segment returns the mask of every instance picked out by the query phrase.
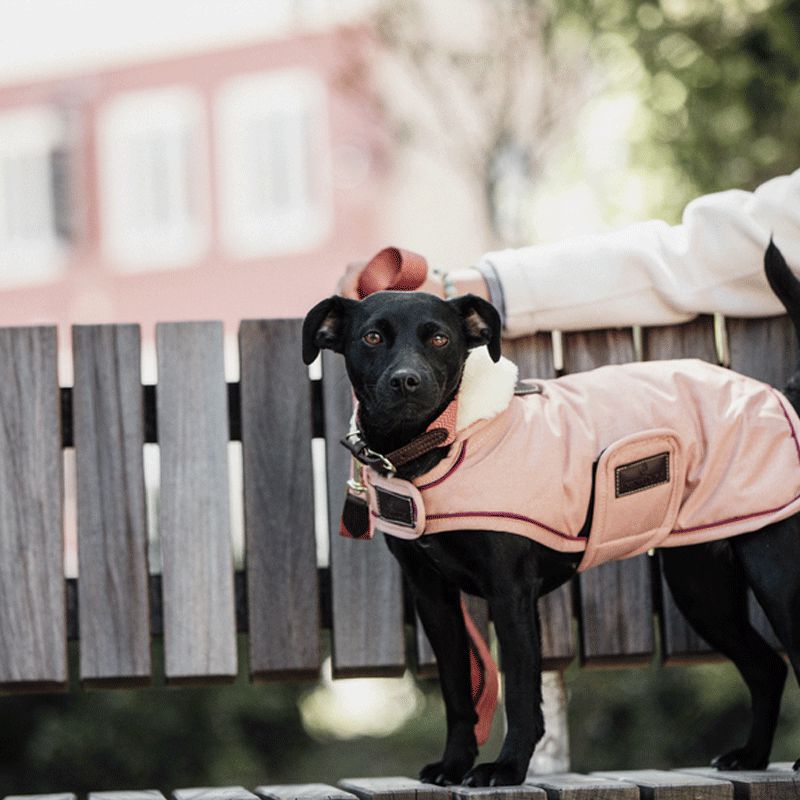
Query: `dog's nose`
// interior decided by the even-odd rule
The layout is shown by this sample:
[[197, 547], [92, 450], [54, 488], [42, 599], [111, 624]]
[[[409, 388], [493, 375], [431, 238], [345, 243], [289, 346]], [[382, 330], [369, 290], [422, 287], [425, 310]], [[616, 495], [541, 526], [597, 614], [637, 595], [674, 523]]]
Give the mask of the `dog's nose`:
[[390, 387], [404, 395], [414, 393], [421, 385], [421, 376], [415, 371], [408, 368], [404, 368], [396, 371], [390, 378]]

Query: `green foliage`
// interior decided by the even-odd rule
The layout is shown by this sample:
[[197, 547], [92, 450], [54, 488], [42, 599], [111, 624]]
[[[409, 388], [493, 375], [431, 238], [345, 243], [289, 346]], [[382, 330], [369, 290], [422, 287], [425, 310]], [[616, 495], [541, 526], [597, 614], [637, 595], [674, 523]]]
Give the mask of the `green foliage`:
[[800, 166], [800, 32], [800, 0], [664, 0], [641, 2], [626, 0], [574, 0], [564, 5], [567, 20], [578, 14], [592, 30], [592, 53], [612, 87], [637, 88], [649, 113], [634, 137], [633, 162], [646, 168], [678, 171], [673, 180], [680, 189], [669, 198], [670, 211], [675, 214], [687, 201], [698, 194], [731, 188], [753, 188], [770, 177], [790, 172]]
[[[717, 664], [610, 670], [571, 670], [568, 675], [570, 731], [573, 768], [579, 771], [614, 769], [669, 768], [707, 765], [713, 756], [744, 744], [749, 724], [749, 696], [737, 671], [728, 661]], [[787, 686], [772, 754], [773, 761], [794, 761], [800, 753], [800, 692], [791, 674]]]

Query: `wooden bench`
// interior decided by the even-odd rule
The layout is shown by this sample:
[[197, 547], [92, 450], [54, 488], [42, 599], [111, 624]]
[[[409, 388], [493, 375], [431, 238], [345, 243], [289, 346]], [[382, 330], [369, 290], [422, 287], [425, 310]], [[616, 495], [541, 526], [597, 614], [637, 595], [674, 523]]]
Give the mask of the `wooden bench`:
[[[350, 414], [350, 392], [340, 357], [323, 353], [321, 378], [311, 379], [300, 359], [300, 320], [243, 321], [239, 330], [240, 381], [225, 384], [221, 323], [168, 323], [157, 326], [158, 384], [142, 386], [140, 330], [136, 325], [80, 326], [73, 328], [74, 387], [58, 387], [56, 330], [50, 327], [0, 328], [0, 691], [61, 691], [69, 685], [67, 641], [78, 641], [80, 683], [85, 686], [142, 686], [152, 681], [151, 637], [163, 638], [163, 674], [170, 685], [232, 681], [237, 674], [237, 633], [247, 633], [249, 673], [254, 681], [313, 677], [320, 671], [322, 629], [329, 629], [335, 677], [400, 675], [411, 662], [422, 675], [435, 673], [434, 659], [419, 626], [412, 655], [406, 652], [406, 609], [400, 572], [384, 545], [341, 539], [337, 531], [349, 456], [340, 444]], [[591, 570], [541, 603], [545, 667], [560, 670], [577, 658], [585, 665], [634, 665], [650, 662], [657, 652], [665, 663], [708, 660], [715, 657], [679, 615], [661, 578], [657, 558], [643, 556]], [[522, 376], [545, 377], [629, 360], [695, 356], [717, 362], [720, 347], [732, 368], [781, 386], [797, 356], [794, 338], [786, 318], [716, 321], [709, 317], [675, 328], [565, 333], [555, 351], [550, 333], [506, 343], [505, 353], [519, 364]], [[800, 785], [786, 768], [756, 775], [644, 773], [542, 778], [538, 787], [451, 793], [532, 797], [773, 797], [799, 797]], [[343, 782], [342, 788], [259, 787], [261, 798], [351, 798], [343, 790], [365, 800], [422, 800], [447, 790], [390, 780]], [[75, 449], [79, 579], [64, 579], [62, 449]], [[326, 441], [330, 566], [317, 566], [311, 444], [315, 437]], [[246, 568], [236, 571], [231, 548], [228, 446], [241, 440]], [[160, 452], [158, 525], [162, 572], [150, 575], [143, 445], [156, 442]], [[175, 800], [253, 800], [249, 791], [229, 787], [219, 794], [176, 793]], [[94, 800], [161, 800], [159, 793], [91, 794]], [[484, 630], [489, 628], [485, 605], [475, 599], [471, 609]], [[754, 604], [759, 627], [768, 625]]]

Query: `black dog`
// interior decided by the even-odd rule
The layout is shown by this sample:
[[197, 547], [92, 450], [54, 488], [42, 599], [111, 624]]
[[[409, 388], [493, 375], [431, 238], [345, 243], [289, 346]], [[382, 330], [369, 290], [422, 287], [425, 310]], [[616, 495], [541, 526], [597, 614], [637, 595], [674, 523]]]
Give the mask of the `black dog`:
[[[520, 535], [474, 530], [439, 533], [408, 541], [386, 536], [389, 547], [402, 566], [418, 612], [437, 659], [447, 714], [447, 739], [442, 759], [421, 769], [421, 780], [442, 784], [493, 785], [518, 784], [524, 779], [532, 751], [543, 733], [540, 681], [541, 664], [536, 599], [573, 576], [581, 556], [556, 551]], [[308, 313], [303, 329], [303, 358], [309, 364], [323, 347], [342, 353], [359, 405], [359, 428], [371, 451], [384, 454], [396, 451], [423, 433], [449, 404], [458, 390], [468, 350], [486, 344], [494, 361], [499, 358], [501, 327], [497, 311], [484, 300], [470, 295], [447, 301], [422, 293], [380, 292], [359, 302], [335, 296], [323, 301]], [[782, 642], [796, 674], [800, 677], [800, 521], [796, 515], [762, 529], [715, 542], [660, 550], [666, 577], [679, 608], [703, 637], [738, 666], [752, 696], [752, 725], [746, 744], [713, 760], [719, 769], [761, 769], [767, 765], [787, 671], [785, 663], [749, 624], [746, 591], [753, 589]], [[500, 646], [505, 670], [507, 734], [497, 761], [473, 766], [477, 751], [473, 728], [476, 718], [471, 698], [467, 635], [459, 603], [459, 590], [487, 599]], [[790, 315], [800, 335], [800, 285], [772, 244], [765, 259], [769, 281]], [[433, 448], [398, 469], [399, 477], [410, 479], [427, 473], [447, 454], [448, 446]], [[784, 394], [800, 412], [800, 375], [795, 375]]]

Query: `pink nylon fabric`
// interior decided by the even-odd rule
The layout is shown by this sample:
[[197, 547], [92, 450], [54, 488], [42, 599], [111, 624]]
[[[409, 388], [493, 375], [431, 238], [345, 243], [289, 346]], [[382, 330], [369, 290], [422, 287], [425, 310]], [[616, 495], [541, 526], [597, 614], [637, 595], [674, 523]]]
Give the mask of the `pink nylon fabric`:
[[[717, 539], [755, 530], [800, 510], [800, 419], [782, 395], [766, 384], [696, 359], [609, 366], [540, 383], [543, 393], [514, 397], [505, 411], [488, 420], [480, 420], [457, 434], [449, 456], [430, 472], [414, 481], [425, 503], [426, 534], [463, 529], [489, 529], [521, 534], [560, 551], [586, 552], [581, 569], [615, 558], [629, 557], [655, 546], [676, 546]], [[617, 497], [618, 467], [669, 453], [669, 480]], [[585, 521], [592, 488], [592, 467], [598, 461], [593, 522], [588, 541], [579, 535]]]

